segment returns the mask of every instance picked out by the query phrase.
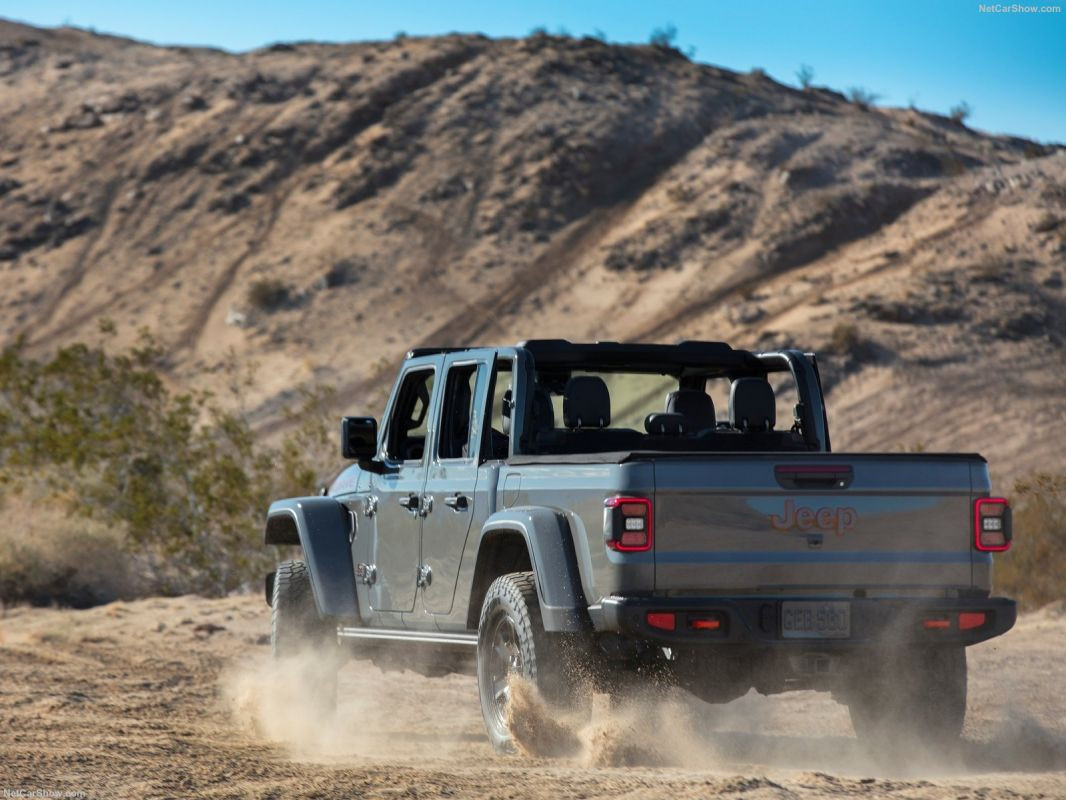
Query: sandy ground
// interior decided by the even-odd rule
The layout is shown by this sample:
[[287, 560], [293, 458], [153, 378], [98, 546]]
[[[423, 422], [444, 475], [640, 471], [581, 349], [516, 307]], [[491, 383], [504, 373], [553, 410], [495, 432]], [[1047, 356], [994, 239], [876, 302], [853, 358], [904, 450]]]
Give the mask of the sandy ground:
[[[971, 700], [964, 742], [958, 754], [932, 757], [923, 764], [873, 765], [853, 739], [845, 710], [824, 695], [803, 692], [769, 699], [751, 695], [722, 708], [677, 696], [644, 713], [602, 712], [581, 735], [586, 746], [578, 756], [556, 760], [494, 755], [484, 739], [473, 677], [427, 678], [409, 673], [384, 673], [366, 662], [351, 662], [342, 670], [340, 714], [333, 726], [312, 717], [291, 676], [277, 674], [269, 659], [269, 611], [257, 596], [217, 600], [185, 598], [118, 603], [86, 611], [10, 608], [0, 625], [0, 791], [84, 792], [86, 797], [627, 797], [826, 797], [830, 796], [972, 798], [1066, 797], [1066, 697], [1062, 693], [1066, 647], [1066, 606], [1025, 616], [1008, 636], [970, 650]], [[670, 742], [668, 750], [641, 762], [641, 742]], [[601, 766], [616, 763], [664, 763], [671, 766]]]

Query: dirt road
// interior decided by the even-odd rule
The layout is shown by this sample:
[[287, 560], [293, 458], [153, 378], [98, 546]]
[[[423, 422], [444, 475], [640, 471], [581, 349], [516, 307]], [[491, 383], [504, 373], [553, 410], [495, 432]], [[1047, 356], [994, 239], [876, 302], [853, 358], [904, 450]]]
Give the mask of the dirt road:
[[[845, 710], [823, 695], [805, 692], [768, 699], [751, 695], [722, 708], [679, 696], [641, 717], [620, 712], [603, 715], [581, 734], [587, 746], [580, 756], [562, 760], [494, 756], [484, 740], [473, 678], [460, 676], [430, 679], [409, 673], [384, 674], [366, 662], [354, 662], [343, 668], [339, 722], [329, 727], [305, 713], [300, 693], [269, 665], [269, 611], [258, 596], [209, 601], [197, 598], [153, 599], [80, 611], [11, 608], [0, 622], [0, 794], [84, 792], [84, 797], [375, 797], [790, 798], [839, 797], [971, 798], [1066, 797], [1066, 604], [1023, 617], [1010, 635], [970, 650], [971, 700], [963, 746], [955, 757], [936, 756], [921, 764], [871, 765], [853, 740]], [[644, 748], [646, 741], [670, 741], [668, 753]], [[666, 766], [611, 766], [635, 761]]]

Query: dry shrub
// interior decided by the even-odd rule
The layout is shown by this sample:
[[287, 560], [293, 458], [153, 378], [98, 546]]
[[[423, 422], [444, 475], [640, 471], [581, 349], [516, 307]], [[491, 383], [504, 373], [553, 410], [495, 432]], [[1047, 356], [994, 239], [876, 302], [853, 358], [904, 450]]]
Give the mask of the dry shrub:
[[70, 514], [48, 487], [41, 482], [3, 498], [3, 513], [9, 521], [0, 532], [0, 603], [6, 605], [23, 602], [39, 605], [56, 604], [81, 608], [136, 596], [144, 590], [144, 583], [125, 550], [122, 532], [93, 519]]
[[1010, 550], [997, 558], [995, 576], [996, 591], [1017, 599], [1023, 608], [1032, 609], [1066, 597], [1066, 474], [1037, 473], [1016, 482], [1012, 493], [1014, 541]]
[[265, 278], [253, 282], [249, 288], [247, 296], [249, 304], [255, 309], [266, 312], [272, 312], [285, 306], [291, 298], [291, 291], [289, 286], [280, 280], [269, 278]]
[[1046, 233], [1055, 230], [1060, 224], [1061, 220], [1054, 214], [1048, 212], [1031, 225], [1031, 230], [1036, 233]]

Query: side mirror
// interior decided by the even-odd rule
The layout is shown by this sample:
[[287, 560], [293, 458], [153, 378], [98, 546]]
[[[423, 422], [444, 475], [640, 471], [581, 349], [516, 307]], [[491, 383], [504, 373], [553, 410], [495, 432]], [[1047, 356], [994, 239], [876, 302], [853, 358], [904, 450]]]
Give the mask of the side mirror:
[[341, 453], [344, 458], [362, 462], [372, 460], [377, 454], [377, 421], [372, 417], [343, 417], [341, 421]]

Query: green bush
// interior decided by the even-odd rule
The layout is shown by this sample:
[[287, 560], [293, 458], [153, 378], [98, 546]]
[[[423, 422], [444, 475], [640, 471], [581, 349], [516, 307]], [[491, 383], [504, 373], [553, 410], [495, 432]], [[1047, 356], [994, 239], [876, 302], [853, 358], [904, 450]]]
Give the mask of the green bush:
[[962, 101], [950, 109], [949, 114], [949, 118], [956, 123], [962, 124], [972, 115], [972, 108], [966, 101]]
[[1015, 598], [1025, 609], [1032, 609], [1066, 597], [1066, 474], [1037, 473], [1015, 482], [1012, 495], [1014, 541], [1009, 551], [996, 557], [994, 579], [996, 593]]
[[847, 96], [850, 101], [863, 110], [867, 110], [877, 102], [881, 96], [862, 87], [850, 87], [847, 91]]
[[675, 25], [669, 22], [666, 26], [654, 28], [649, 37], [649, 44], [662, 49], [671, 49], [675, 48], [678, 31]]
[[[323, 413], [330, 397], [329, 389], [303, 393], [303, 410], [292, 413], [297, 424], [277, 448], [261, 442], [242, 415], [223, 408], [205, 392], [172, 393], [160, 378], [165, 354], [148, 339], [118, 356], [80, 344], [64, 348], [45, 361], [27, 357], [20, 346], [6, 348], [0, 356], [0, 487], [10, 496], [40, 482], [43, 475], [62, 475], [62, 491], [52, 500], [36, 502], [26, 513], [34, 515], [38, 508], [61, 506], [71, 520], [84, 520], [120, 535], [122, 549], [153, 590], [168, 593], [192, 591], [220, 595], [256, 580], [273, 557], [261, 545], [262, 518], [270, 500], [282, 496], [314, 492], [318, 465], [328, 465], [328, 426]], [[12, 572], [0, 572], [0, 601], [23, 599], [35, 592], [24, 570], [16, 583]]]

